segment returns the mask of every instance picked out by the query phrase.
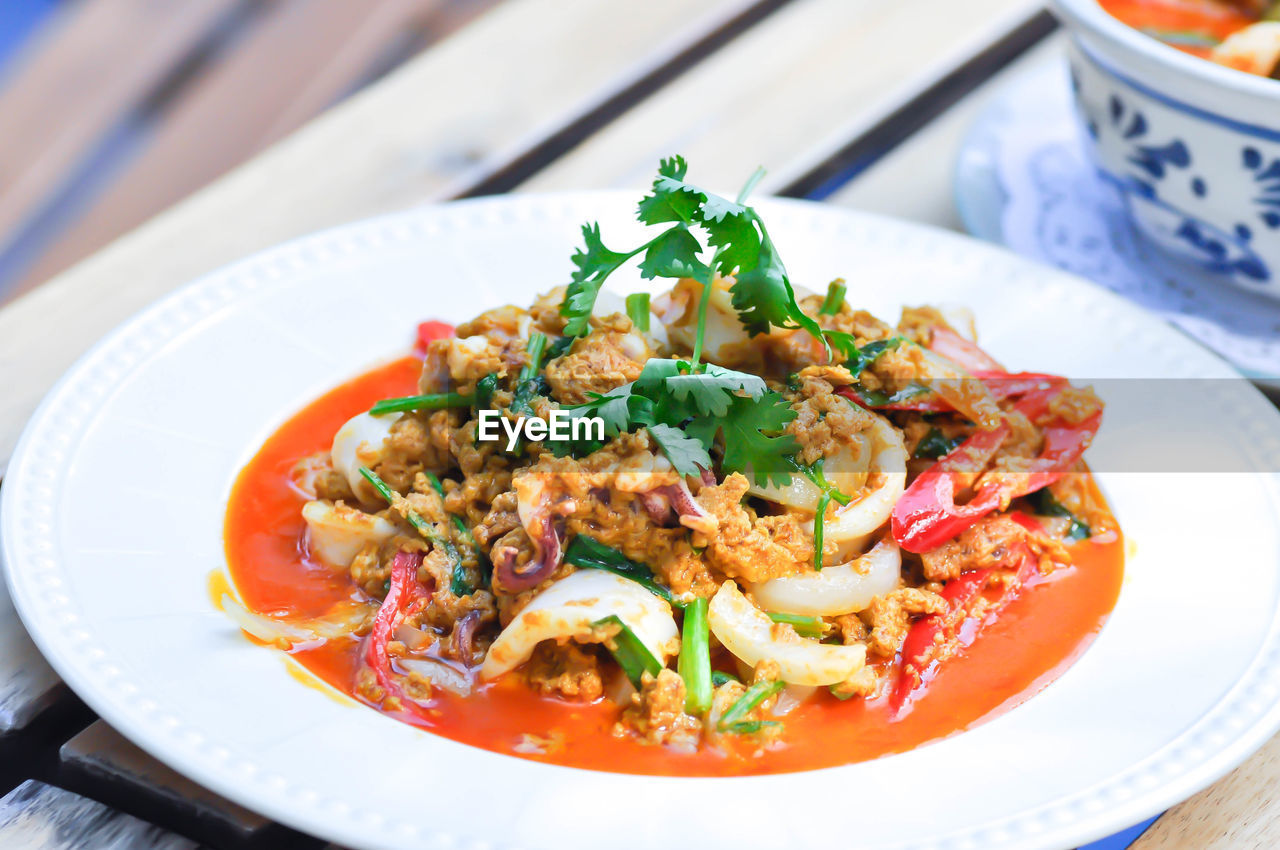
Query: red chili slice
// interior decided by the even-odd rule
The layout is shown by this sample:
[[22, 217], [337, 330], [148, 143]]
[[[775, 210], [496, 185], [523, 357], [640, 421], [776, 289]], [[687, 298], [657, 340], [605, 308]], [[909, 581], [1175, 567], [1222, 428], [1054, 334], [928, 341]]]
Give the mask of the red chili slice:
[[1004, 372], [1002, 365], [988, 354], [975, 343], [944, 327], [936, 327], [932, 329], [928, 348], [969, 372], [982, 371], [993, 371]]
[[[1040, 455], [1023, 471], [988, 480], [965, 505], [955, 505], [956, 474], [978, 472], [984, 467], [1010, 432], [1008, 424], [990, 431], [978, 431], [916, 478], [898, 501], [891, 518], [891, 533], [902, 548], [918, 553], [930, 551], [970, 527], [979, 519], [1015, 498], [1034, 492], [1056, 481], [1079, 460], [1097, 432], [1101, 419], [1101, 410], [1079, 424], [1056, 423], [1043, 428], [1044, 444]], [[1050, 403], [1063, 389], [1063, 385], [1053, 385], [1028, 394], [1014, 407], [1034, 421], [1047, 413]]]
[[423, 707], [406, 694], [393, 672], [387, 646], [395, 630], [415, 606], [420, 606], [430, 599], [430, 595], [417, 580], [417, 572], [423, 561], [423, 554], [400, 551], [393, 558], [388, 592], [374, 619], [370, 633], [366, 639], [364, 655], [366, 664], [373, 672], [386, 697], [393, 697], [399, 701], [403, 711], [421, 719], [429, 718]]
[[455, 333], [455, 327], [451, 324], [441, 321], [432, 320], [419, 323], [414, 351], [418, 356], [425, 356], [429, 344], [434, 340], [452, 337]]
[[906, 715], [912, 703], [935, 677], [942, 664], [975, 641], [983, 628], [997, 620], [999, 616], [1038, 572], [1037, 560], [1026, 543], [1021, 543], [1006, 561], [1018, 564], [1016, 572], [1001, 582], [995, 599], [988, 598], [980, 619], [975, 616], [974, 605], [995, 575], [995, 567], [970, 571], [946, 583], [940, 595], [948, 604], [947, 612], [925, 616], [914, 623], [905, 638], [900, 653], [901, 663], [900, 674], [889, 701], [896, 720]]

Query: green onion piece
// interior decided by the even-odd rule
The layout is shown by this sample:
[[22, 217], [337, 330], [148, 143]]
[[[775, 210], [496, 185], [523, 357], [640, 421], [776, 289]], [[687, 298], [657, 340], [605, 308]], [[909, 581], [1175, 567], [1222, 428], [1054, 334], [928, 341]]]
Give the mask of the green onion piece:
[[825, 478], [824, 468], [825, 458], [820, 458], [806, 471], [808, 476], [817, 486], [829, 494], [832, 499], [843, 505], [849, 504], [851, 497], [843, 493]]
[[542, 356], [547, 342], [547, 336], [540, 332], [535, 332], [530, 335], [526, 348], [529, 361], [522, 369], [519, 378], [521, 382], [530, 381], [541, 369]]
[[852, 698], [856, 695], [852, 690], [848, 691], [841, 691], [839, 685], [831, 685], [827, 688], [833, 696], [842, 701], [846, 701]]
[[594, 628], [617, 626], [619, 631], [606, 645], [615, 659], [636, 688], [640, 689], [642, 673], [647, 672], [656, 677], [662, 669], [663, 665], [638, 638], [628, 625], [616, 615], [611, 615], [591, 623]]
[[433, 472], [429, 471], [425, 471], [425, 475], [433, 488], [442, 499], [445, 497], [445, 491], [442, 483], [439, 477]]
[[[361, 466], [358, 471], [369, 482], [388, 504], [394, 506], [397, 495], [378, 475], [368, 468]], [[405, 510], [405, 516], [410, 525], [424, 537], [433, 543], [442, 540], [431, 525], [413, 510]]]
[[696, 598], [685, 606], [680, 651], [678, 661], [678, 672], [684, 680], [686, 688], [685, 710], [689, 714], [700, 717], [710, 709], [712, 698], [712, 684], [710, 660], [708, 614], [708, 601], [704, 598]]
[[722, 730], [732, 734], [752, 734], [761, 731], [763, 728], [782, 725], [780, 721], [766, 720], [754, 720], [734, 723]]
[[487, 409], [491, 409], [493, 405], [493, 396], [497, 389], [498, 381], [498, 376], [495, 374], [488, 374], [482, 378], [477, 382], [474, 403], [474, 407], [479, 410]]
[[381, 415], [389, 413], [429, 409], [433, 410], [471, 406], [474, 400], [472, 396], [464, 395], [450, 392], [446, 393], [421, 395], [387, 399], [378, 402], [368, 411], [373, 415]]
[[569, 544], [565, 551], [564, 561], [578, 567], [604, 570], [638, 583], [656, 595], [673, 604], [673, 598], [669, 590], [655, 581], [651, 569], [645, 565], [627, 558], [624, 554], [585, 535], [578, 534]]
[[819, 315], [834, 315], [838, 314], [846, 298], [847, 288], [843, 279], [836, 279], [829, 284], [827, 295], [819, 310]]
[[718, 724], [718, 730], [723, 731], [728, 731], [729, 727], [740, 721], [765, 700], [781, 691], [786, 684], [780, 680], [758, 682], [748, 687], [744, 694], [729, 707], [722, 716]]
[[740, 680], [734, 675], [724, 671], [716, 670], [711, 673], [711, 679], [713, 687], [717, 688], [729, 682], [735, 682], [740, 684]]
[[924, 437], [916, 445], [913, 456], [917, 458], [930, 459], [938, 459], [948, 454], [958, 446], [964, 440], [960, 438], [950, 438], [946, 436], [936, 427], [931, 427]]
[[[454, 595], [460, 597], [472, 592], [476, 589], [469, 580], [460, 558], [455, 565], [451, 578], [451, 589]], [[464, 519], [456, 515], [449, 515], [459, 535], [477, 554], [482, 564], [486, 560]], [[434, 489], [442, 499], [446, 496], [442, 482], [434, 472], [425, 471], [425, 475]]]
[[625, 298], [626, 312], [636, 330], [643, 334], [650, 331], [650, 293], [633, 293]]
[[1027, 500], [1032, 506], [1035, 513], [1044, 516], [1063, 517], [1070, 520], [1065, 538], [1073, 542], [1086, 539], [1092, 536], [1091, 528], [1055, 499], [1047, 487], [1028, 495]]
[[[434, 527], [413, 510], [409, 509], [403, 512], [408, 523], [434, 546], [440, 547], [446, 554], [450, 563], [456, 572], [461, 563], [461, 558], [453, 543], [437, 534]], [[358, 469], [360, 473], [390, 505], [395, 506], [397, 494], [372, 470], [362, 466]]]
[[824, 527], [825, 515], [831, 500], [831, 495], [829, 491], [823, 491], [818, 500], [814, 523], [814, 567], [815, 571], [821, 571], [822, 565], [824, 542]]
[[773, 622], [792, 625], [797, 633], [805, 637], [820, 639], [824, 636], [826, 628], [825, 623], [821, 617], [800, 615], [778, 612], [765, 612]]

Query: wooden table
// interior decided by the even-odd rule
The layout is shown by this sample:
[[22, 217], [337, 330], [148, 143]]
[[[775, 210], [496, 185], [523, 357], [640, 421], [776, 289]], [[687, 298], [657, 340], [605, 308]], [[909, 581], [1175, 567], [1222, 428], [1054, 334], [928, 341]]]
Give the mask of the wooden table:
[[[1061, 61], [1061, 37], [1037, 0], [661, 0], [627, 4], [590, 0], [495, 0], [480, 17], [460, 16], [451, 34], [337, 107], [276, 140], [264, 152], [0, 311], [0, 471], [28, 415], [53, 381], [102, 334], [144, 305], [205, 271], [294, 236], [358, 218], [427, 202], [496, 192], [642, 186], [660, 156], [679, 151], [696, 165], [700, 182], [729, 186], [762, 162], [771, 168], [761, 191], [810, 198], [959, 228], [951, 197], [951, 173], [959, 139], [1002, 82], [1038, 64]], [[129, 846], [314, 847], [320, 843], [245, 811], [175, 775], [117, 736], [62, 687], [26, 638], [6, 599], [0, 598], [0, 795], [0, 846], [93, 846], [110, 830], [121, 830]], [[1162, 816], [1132, 846], [1140, 848], [1273, 846], [1280, 831], [1280, 744], [1275, 741], [1227, 778]], [[212, 88], [214, 104], [251, 82], [233, 75]], [[204, 125], [193, 118], [169, 145], [197, 143]], [[33, 192], [52, 177], [43, 172], [23, 176]], [[137, 165], [164, 174], [173, 161]], [[21, 211], [0, 197], [0, 217]], [[183, 18], [188, 33], [201, 22]]]

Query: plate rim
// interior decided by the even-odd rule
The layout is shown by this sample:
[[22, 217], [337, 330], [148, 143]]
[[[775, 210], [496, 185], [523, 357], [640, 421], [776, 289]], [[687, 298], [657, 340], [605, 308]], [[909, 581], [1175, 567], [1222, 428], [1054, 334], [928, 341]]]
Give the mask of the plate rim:
[[[404, 230], [446, 210], [499, 211], [508, 206], [518, 215], [566, 204], [632, 202], [633, 192], [602, 191], [491, 196], [423, 206], [348, 223], [296, 238], [200, 276], [140, 310], [93, 345], [54, 384], [30, 418], [14, 450], [0, 494], [0, 559], [13, 603], [34, 642], [59, 675], [103, 719], [155, 758], [229, 799], [303, 831], [346, 842], [393, 841], [391, 834], [370, 837], [368, 824], [306, 821], [306, 811], [282, 798], [253, 794], [262, 788], [244, 786], [210, 762], [192, 758], [180, 741], [145, 733], [137, 708], [100, 690], [87, 677], [77, 660], [43, 630], [51, 625], [14, 565], [20, 562], [19, 542], [29, 530], [19, 528], [18, 494], [31, 486], [32, 445], [40, 437], [41, 425], [76, 378], [147, 323], [212, 288], [221, 286], [225, 300], [216, 306], [221, 309], [260, 285], [269, 287], [272, 267], [301, 252], [318, 254], [330, 243]], [[1097, 811], [1084, 807], [1069, 822], [1023, 832], [1022, 843], [1006, 829], [1001, 846], [1056, 846], [1063, 841], [1081, 843], [1111, 834], [1167, 808], [1227, 774], [1280, 730], [1280, 606], [1276, 607], [1262, 643], [1229, 690], [1194, 723], [1147, 760], [1156, 760], [1183, 741], [1232, 700], [1260, 666], [1274, 669], [1262, 707], [1239, 734], [1150, 789], [1102, 804]], [[848, 223], [869, 222], [919, 238], [940, 240], [960, 250], [985, 252], [1006, 263], [1081, 287], [1124, 311], [1159, 323], [1159, 318], [1089, 280], [1024, 259], [999, 246], [915, 222], [794, 199], [766, 199], [760, 206], [790, 207], [814, 218], [843, 218]], [[1008, 816], [999, 826], [1046, 815], [1079, 794]], [[1119, 784], [1139, 766], [1133, 765], [1089, 791], [1095, 798]], [[1185, 338], [1233, 376], [1239, 372], [1226, 361], [1194, 340]], [[1273, 500], [1280, 505], [1280, 473], [1263, 473]], [[951, 836], [901, 846], [950, 846]], [[245, 276], [251, 287], [228, 294], [238, 276]], [[1280, 422], [1280, 414], [1255, 390], [1256, 399]], [[452, 838], [434, 830], [422, 834], [428, 840]], [[663, 777], [678, 781], [694, 781], [692, 777]]]

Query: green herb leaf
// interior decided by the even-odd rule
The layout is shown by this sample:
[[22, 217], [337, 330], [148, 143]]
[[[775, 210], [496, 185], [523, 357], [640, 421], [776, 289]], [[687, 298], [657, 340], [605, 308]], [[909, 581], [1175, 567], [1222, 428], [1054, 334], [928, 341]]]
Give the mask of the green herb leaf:
[[851, 388], [867, 407], [884, 407], [910, 400], [932, 392], [929, 388], [918, 383], [913, 382], [895, 393], [889, 394], [879, 390], [871, 391], [856, 386]]
[[764, 380], [758, 376], [729, 369], [708, 363], [704, 371], [696, 374], [675, 374], [665, 379], [666, 389], [679, 401], [691, 401], [700, 413], [723, 418], [728, 412], [735, 394], [742, 393], [753, 399], [759, 398], [768, 390]]
[[740, 680], [737, 676], [724, 671], [716, 670], [711, 673], [711, 678], [713, 686], [717, 688], [729, 682], [735, 682], [740, 684]]
[[498, 375], [489, 373], [477, 381], [474, 402], [475, 408], [479, 410], [492, 409], [493, 403], [493, 397], [498, 387]]
[[855, 377], [873, 366], [876, 361], [884, 354], [909, 342], [901, 336], [894, 336], [884, 339], [871, 341], [859, 348], [855, 347], [849, 355], [845, 365]]
[[572, 539], [565, 551], [564, 560], [568, 563], [581, 568], [598, 569], [613, 573], [641, 585], [656, 595], [670, 603], [673, 598], [668, 588], [656, 582], [652, 570], [644, 564], [629, 559], [622, 553], [588, 536], [579, 534]]
[[584, 246], [571, 257], [576, 268], [567, 289], [565, 299], [560, 308], [561, 315], [567, 318], [565, 333], [569, 337], [585, 335], [590, 329], [589, 321], [599, 290], [609, 275], [643, 248], [629, 253], [613, 251], [604, 245], [598, 223], [582, 225]]
[[591, 414], [603, 420], [606, 437], [613, 437], [630, 430], [633, 418], [633, 404], [638, 407], [646, 407], [642, 401], [649, 401], [633, 394], [631, 384], [613, 389], [604, 394], [591, 392], [591, 400], [582, 404], [565, 409], [575, 416]]
[[617, 634], [605, 645], [636, 688], [641, 688], [643, 673], [647, 672], [652, 676], [657, 676], [664, 666], [635, 634], [633, 630], [616, 615], [611, 615], [591, 623], [594, 628], [613, 626], [619, 627]]
[[718, 220], [708, 218], [703, 225], [708, 232], [708, 244], [717, 249], [714, 269], [719, 275], [727, 277], [736, 274], [739, 269], [753, 265], [760, 251], [761, 242], [759, 234], [751, 218], [746, 212], [747, 208], [736, 205], [737, 211]]
[[1047, 487], [1030, 494], [1026, 497], [1036, 513], [1043, 516], [1064, 517], [1070, 520], [1065, 538], [1071, 541], [1077, 541], [1086, 539], [1092, 536], [1091, 528], [1058, 501]]
[[917, 444], [913, 454], [914, 458], [929, 459], [938, 459], [948, 454], [964, 441], [961, 437], [946, 437], [937, 427], [931, 427], [924, 437]]
[[576, 337], [572, 336], [564, 336], [558, 338], [551, 343], [547, 350], [546, 357], [547, 362], [554, 360], [566, 354], [572, 346]]
[[676, 471], [683, 476], [699, 476], [702, 470], [711, 470], [713, 465], [708, 451], [698, 439], [688, 436], [680, 429], [662, 424], [648, 425], [648, 431], [661, 448]]
[[693, 278], [704, 280], [709, 277], [709, 267], [698, 258], [703, 247], [685, 225], [675, 225], [651, 241], [640, 264], [640, 273], [643, 278], [650, 279], [657, 277], [670, 278]]
[[791, 480], [789, 459], [799, 451], [800, 447], [794, 436], [784, 433], [785, 426], [798, 415], [780, 394], [769, 391], [755, 399], [733, 397], [728, 412], [719, 424], [724, 436], [724, 450], [723, 467], [729, 471], [741, 472], [761, 484], [789, 484]]
[[696, 220], [700, 208], [707, 196], [699, 189], [683, 182], [687, 171], [687, 163], [681, 155], [660, 160], [658, 172], [652, 186], [652, 192], [641, 200], [638, 207], [638, 219], [645, 224], [655, 224], [667, 222], [691, 223]]
[[708, 601], [704, 598], [697, 598], [685, 606], [678, 662], [678, 672], [684, 680], [686, 689], [685, 712], [700, 717], [710, 709], [712, 700], [712, 682], [710, 660], [708, 614]]

